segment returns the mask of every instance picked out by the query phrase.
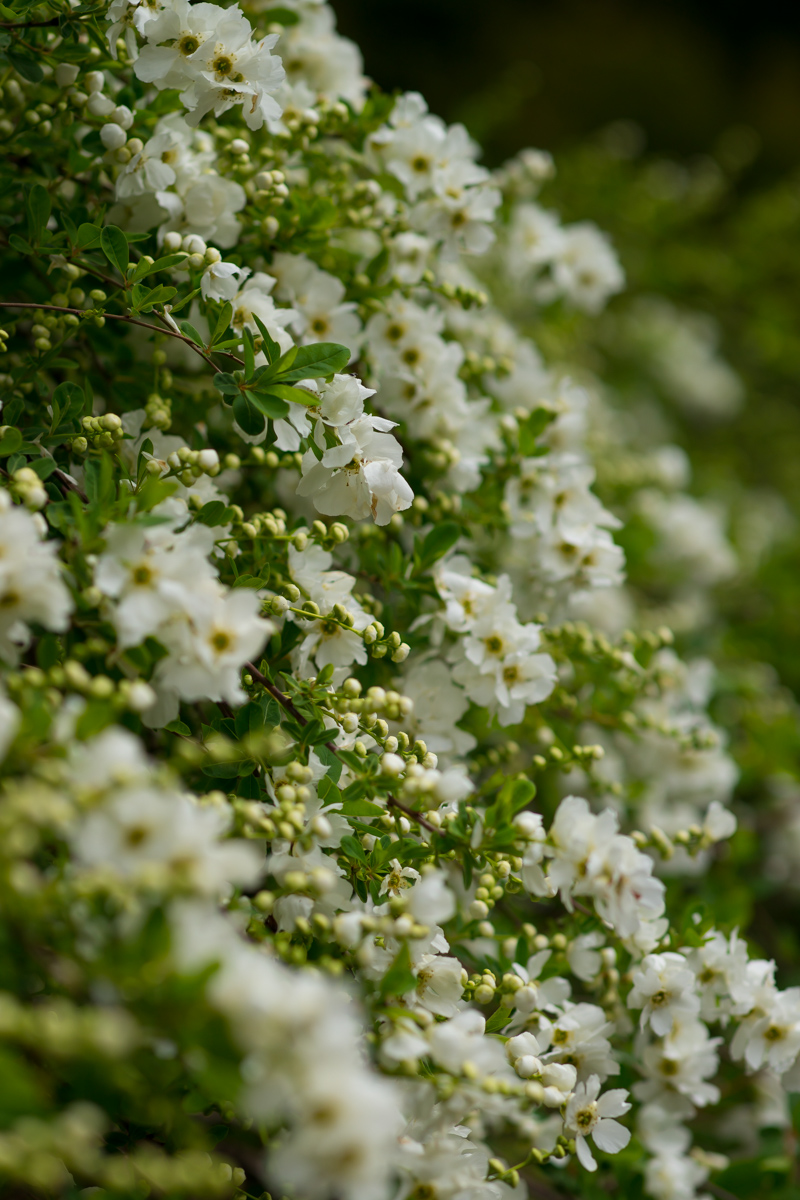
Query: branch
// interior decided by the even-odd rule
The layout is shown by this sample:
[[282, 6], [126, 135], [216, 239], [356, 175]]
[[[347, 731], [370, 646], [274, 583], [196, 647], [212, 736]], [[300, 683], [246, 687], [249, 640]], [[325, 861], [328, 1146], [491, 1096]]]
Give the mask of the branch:
[[52, 476], [57, 479], [62, 488], [68, 491], [75, 492], [84, 503], [88, 503], [88, 497], [61, 469], [57, 469], [52, 472]]
[[[101, 314], [108, 319], [119, 320], [142, 327], [156, 333], [163, 333], [182, 341], [203, 358], [212, 368], [217, 373], [221, 372], [221, 368], [216, 365], [208, 354], [202, 349], [190, 338], [170, 328], [166, 321], [163, 327], [142, 321], [127, 314], [116, 314], [105, 311]], [[87, 310], [44, 304], [38, 304], [27, 302], [0, 302], [0, 308], [27, 309], [70, 313], [83, 317], [87, 316]], [[114, 286], [120, 286], [116, 282]]]
[[[245, 668], [258, 682], [262, 684], [298, 723], [305, 726], [308, 722], [297, 709], [289, 697], [284, 694], [273, 684], [250, 662], [245, 662]], [[394, 797], [389, 794], [387, 801], [389, 805], [396, 808], [407, 816], [432, 833], [441, 832], [419, 814], [403, 804]], [[335, 757], [340, 757], [338, 749], [334, 744], [327, 742], [326, 747]]]
[[45, 21], [19, 22], [15, 23], [7, 22], [0, 22], [0, 28], [4, 28], [10, 30], [29, 28], [41, 28], [58, 26], [61, 22], [61, 18], [56, 17]]
[[[278, 702], [301, 726], [307, 725], [308, 721], [299, 711], [288, 696], [283, 693], [250, 662], [245, 662], [245, 668]], [[332, 753], [338, 757], [338, 749], [333, 743], [325, 742], [326, 747]]]
[[393, 795], [387, 795], [387, 801], [390, 806], [396, 808], [405, 815], [432, 833], [440, 833], [441, 831], [434, 826], [418, 813], [400, 802]]

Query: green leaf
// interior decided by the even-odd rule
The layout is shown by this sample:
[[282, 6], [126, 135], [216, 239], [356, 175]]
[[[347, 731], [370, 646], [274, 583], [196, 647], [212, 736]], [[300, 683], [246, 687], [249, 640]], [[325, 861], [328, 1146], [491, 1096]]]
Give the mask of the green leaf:
[[235, 588], [246, 588], [259, 589], [265, 587], [269, 581], [268, 568], [266, 568], [267, 572], [266, 577], [262, 575], [257, 576], [247, 573], [239, 575], [233, 582], [232, 586]]
[[173, 316], [182, 308], [200, 293], [200, 289], [196, 288], [183, 297], [178, 303], [171, 306], [171, 312]]
[[213, 346], [226, 332], [229, 327], [232, 318], [233, 310], [232, 305], [227, 301], [222, 307], [218, 315], [213, 334], [209, 345]]
[[454, 546], [461, 534], [461, 528], [456, 522], [443, 522], [436, 525], [425, 538], [420, 549], [418, 571], [422, 572], [428, 569]]
[[47, 479], [58, 468], [55, 460], [49, 457], [43, 457], [32, 461], [28, 464], [43, 481]]
[[41, 184], [35, 184], [31, 189], [28, 196], [29, 227], [32, 239], [36, 241], [40, 240], [42, 232], [46, 225], [51, 213], [51, 202], [49, 194]]
[[153, 306], [158, 303], [162, 304], [169, 302], [177, 293], [176, 287], [165, 285], [159, 285], [154, 288], [146, 292], [141, 298], [138, 305], [140, 311], [145, 312], [151, 311]]
[[326, 377], [343, 370], [348, 364], [350, 357], [349, 349], [341, 345], [333, 343], [314, 343], [307, 346], [296, 347], [297, 353], [289, 371], [281, 370], [277, 377], [283, 382], [291, 382], [309, 378]]
[[254, 340], [252, 334], [249, 329], [245, 327], [243, 331], [243, 340], [245, 364], [245, 376], [248, 380], [253, 374], [255, 366], [255, 359]]
[[[281, 398], [270, 393], [257, 393], [248, 390], [245, 394], [249, 402], [261, 413], [265, 416], [274, 419], [279, 419], [285, 417], [289, 411], [288, 403]], [[237, 405], [234, 401], [234, 411]]]
[[199, 332], [187, 321], [180, 322], [180, 331], [193, 342], [203, 349], [205, 344]]
[[8, 427], [0, 439], [0, 457], [5, 457], [18, 452], [23, 440], [21, 431], [14, 427]]
[[511, 1017], [511, 1009], [501, 1006], [486, 1020], [485, 1033], [495, 1033], [500, 1031], [509, 1021]]
[[[250, 398], [239, 392], [233, 402], [233, 412], [237, 423], [243, 432], [251, 436], [256, 436], [264, 430], [265, 424], [265, 417], [254, 402], [254, 398]], [[285, 410], [288, 411], [288, 405]]]
[[82, 223], [78, 228], [76, 242], [77, 246], [82, 249], [87, 249], [92, 248], [100, 244], [103, 230], [99, 226], [88, 223]]
[[253, 312], [253, 318], [260, 332], [263, 342], [263, 350], [269, 364], [277, 361], [280, 357], [280, 345], [273, 339], [265, 325], [257, 315]]
[[237, 712], [234, 723], [237, 738], [243, 738], [248, 734], [264, 728], [264, 711], [259, 704], [252, 702], [246, 704]]
[[103, 228], [100, 239], [101, 247], [106, 257], [111, 264], [116, 267], [124, 279], [127, 277], [127, 271], [129, 263], [129, 251], [128, 242], [123, 232], [118, 228], [112, 225], [108, 225]]
[[37, 642], [36, 653], [36, 660], [39, 667], [43, 670], [47, 671], [61, 660], [62, 653], [59, 641], [53, 634], [46, 634]]
[[267, 9], [261, 14], [268, 23], [277, 23], [287, 27], [297, 24], [300, 19], [298, 12], [288, 8], [280, 6]]
[[508, 807], [512, 816], [526, 807], [535, 796], [537, 790], [535, 784], [526, 778], [509, 779], [503, 786], [498, 797]]
[[339, 758], [330, 750], [325, 745], [321, 745], [315, 751], [320, 760], [328, 769], [328, 778], [337, 783], [341, 776], [343, 768], [343, 764]]
[[542, 407], [538, 407], [519, 425], [519, 443], [520, 451], [523, 456], [533, 455], [537, 448], [537, 440], [547, 426], [555, 419], [556, 413]]
[[112, 722], [115, 718], [115, 714], [111, 705], [105, 700], [89, 700], [84, 711], [78, 719], [75, 728], [75, 735], [78, 740], [86, 740], [94, 736]]
[[260, 396], [270, 396], [286, 402], [292, 402], [308, 406], [319, 403], [319, 396], [303, 389], [273, 382], [265, 382], [262, 388], [257, 384], [247, 389]]
[[133, 277], [133, 281], [138, 281], [155, 272], [168, 269], [184, 261], [185, 254], [172, 254], [159, 259], [151, 263], [146, 262], [144, 258], [140, 260], [136, 267]]
[[178, 719], [174, 719], [162, 727], [165, 731], [181, 735], [187, 737], [191, 736], [191, 731], [190, 727]]
[[84, 408], [85, 398], [83, 390], [76, 384], [72, 382], [62, 382], [54, 391], [52, 400], [53, 414], [53, 419], [51, 427], [51, 432], [55, 431], [63, 420], [75, 420], [80, 416]]
[[199, 511], [196, 516], [196, 521], [199, 523], [209, 527], [214, 527], [228, 523], [233, 519], [233, 512], [222, 500], [208, 501]]
[[40, 83], [44, 77], [42, 69], [36, 60], [22, 56], [14, 52], [8, 51], [7, 56], [10, 65], [27, 81], [33, 83]]
[[27, 241], [17, 234], [13, 233], [9, 235], [9, 243], [11, 247], [19, 253], [25, 255], [31, 255], [35, 253], [34, 249]]
[[317, 786], [318, 797], [324, 804], [329, 805], [340, 803], [342, 802], [342, 793], [336, 785], [334, 781], [328, 776], [324, 776]]
[[392, 995], [401, 996], [415, 988], [416, 984], [416, 978], [411, 968], [410, 952], [408, 945], [404, 944], [400, 950], [381, 981], [380, 988], [381, 995]]
[[219, 372], [214, 377], [213, 382], [213, 386], [224, 395], [236, 395], [240, 393], [240, 389], [238, 384], [233, 375], [225, 372]]
[[351, 835], [344, 835], [341, 840], [341, 849], [349, 856], [366, 865], [367, 859], [363, 848], [358, 840]]
[[341, 811], [343, 815], [350, 816], [384, 816], [386, 812], [385, 808], [366, 800], [360, 799], [352, 800], [342, 801]]

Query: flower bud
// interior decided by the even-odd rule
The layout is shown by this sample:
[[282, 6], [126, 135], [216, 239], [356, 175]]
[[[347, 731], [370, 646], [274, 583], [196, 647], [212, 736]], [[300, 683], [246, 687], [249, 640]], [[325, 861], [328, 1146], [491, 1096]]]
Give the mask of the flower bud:
[[108, 117], [113, 111], [115, 106], [113, 100], [106, 96], [100, 92], [96, 92], [89, 97], [87, 104], [87, 110], [93, 116], [98, 117]]
[[79, 68], [77, 65], [64, 62], [58, 64], [55, 70], [55, 81], [60, 88], [65, 88], [71, 86], [77, 78], [79, 73]]
[[110, 151], [115, 151], [123, 147], [126, 142], [126, 135], [123, 129], [117, 123], [109, 123], [100, 130], [100, 138], [105, 148]]
[[119, 105], [114, 108], [111, 119], [124, 130], [130, 129], [134, 120], [133, 115], [129, 107], [125, 105]]
[[405, 764], [402, 758], [396, 754], [392, 753], [386, 753], [381, 757], [380, 764], [382, 774], [391, 777], [398, 777], [404, 770]]

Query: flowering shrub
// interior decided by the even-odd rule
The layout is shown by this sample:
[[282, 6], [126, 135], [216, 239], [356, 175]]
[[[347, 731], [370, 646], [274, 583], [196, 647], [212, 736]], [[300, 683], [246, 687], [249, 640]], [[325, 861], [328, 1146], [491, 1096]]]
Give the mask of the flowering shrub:
[[[337, 35], [329, 7], [311, 0], [258, 9], [187, 3], [17, 4], [2, 7], [4, 182], [2, 485], [0, 489], [0, 815], [2, 1110], [0, 1167], [10, 1194], [259, 1195], [265, 1185], [302, 1197], [502, 1200], [511, 1193], [695, 1197], [732, 1152], [779, 1176], [789, 1169], [757, 1127], [782, 1125], [787, 1094], [800, 1089], [800, 997], [744, 937], [724, 882], [738, 854], [731, 800], [738, 770], [708, 710], [716, 684], [707, 659], [678, 657], [667, 619], [683, 633], [701, 628], [714, 591], [740, 568], [719, 511], [688, 494], [687, 456], [630, 421], [594, 368], [558, 357], [560, 323], [578, 311], [594, 322], [625, 280], [609, 238], [588, 222], [563, 223], [537, 196], [553, 164], [529, 151], [492, 176], [463, 127], [444, 125], [415, 93], [393, 98], [368, 89], [356, 47]], [[689, 404], [735, 406], [742, 386], [711, 343], [655, 300], [625, 335]], [[652, 586], [626, 585], [625, 546], [648, 548]]]

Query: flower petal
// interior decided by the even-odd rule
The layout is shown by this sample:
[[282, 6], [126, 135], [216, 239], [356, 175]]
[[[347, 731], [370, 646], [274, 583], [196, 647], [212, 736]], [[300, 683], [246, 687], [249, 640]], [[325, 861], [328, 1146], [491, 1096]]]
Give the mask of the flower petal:
[[631, 1137], [630, 1131], [613, 1119], [599, 1119], [591, 1133], [597, 1147], [607, 1153], [616, 1153], [627, 1146]]

